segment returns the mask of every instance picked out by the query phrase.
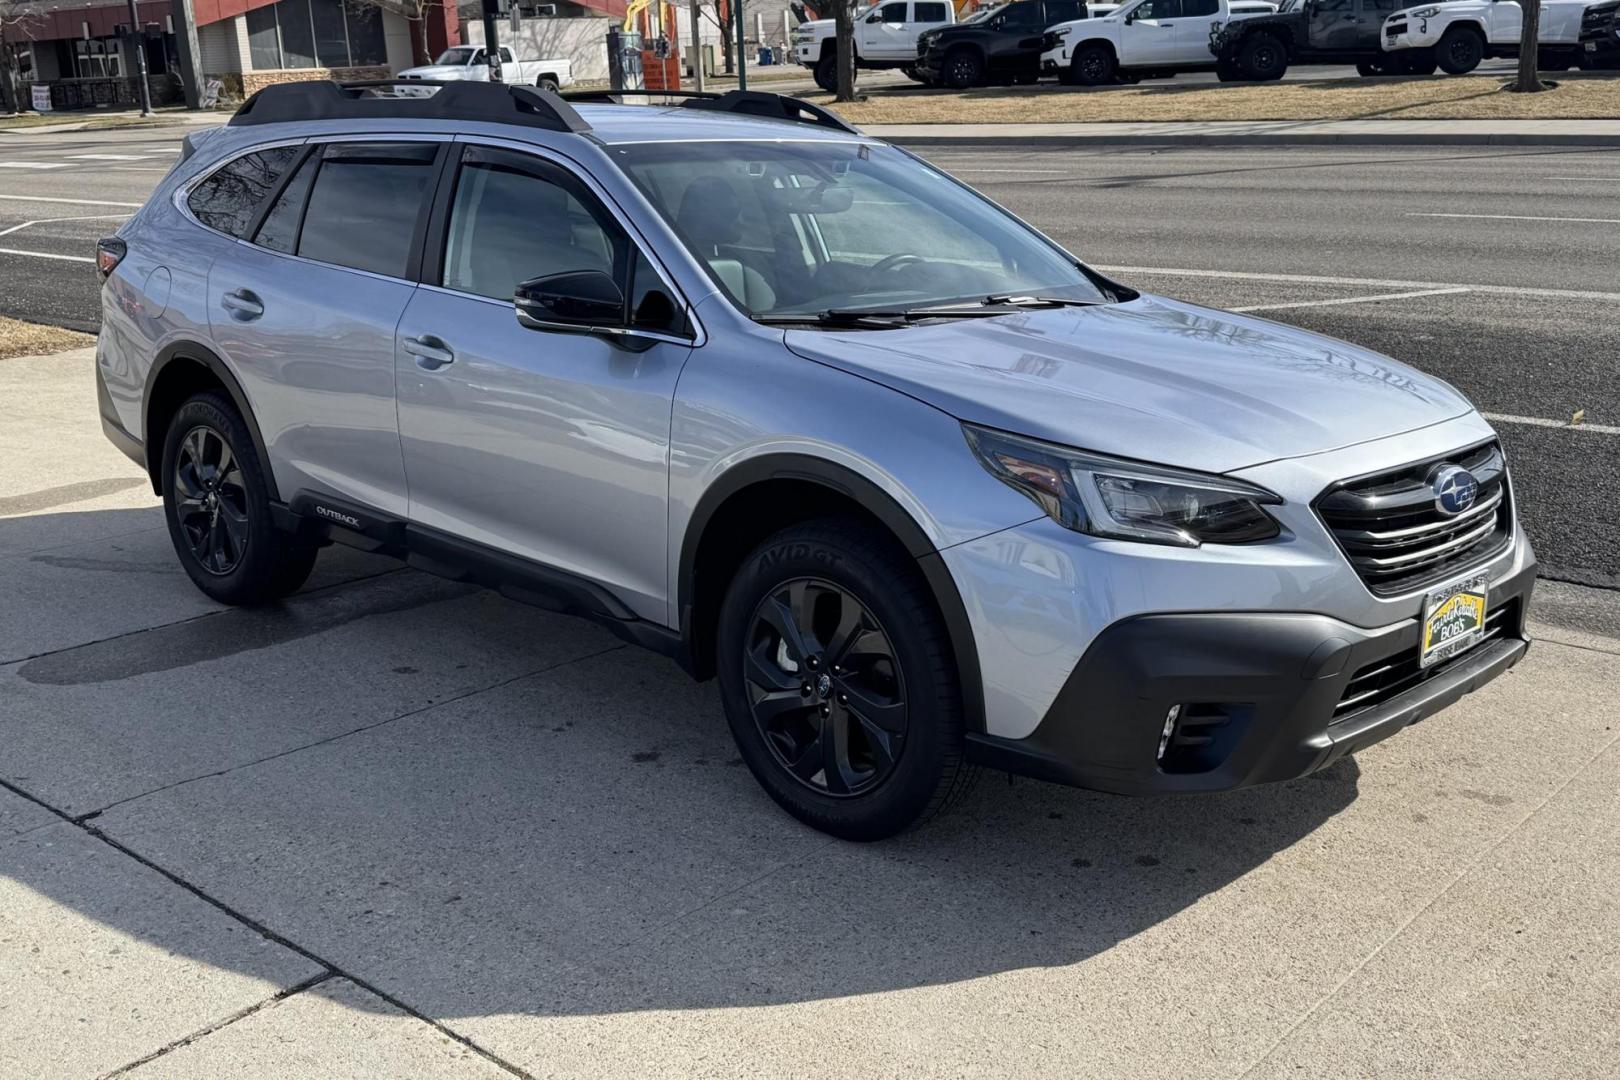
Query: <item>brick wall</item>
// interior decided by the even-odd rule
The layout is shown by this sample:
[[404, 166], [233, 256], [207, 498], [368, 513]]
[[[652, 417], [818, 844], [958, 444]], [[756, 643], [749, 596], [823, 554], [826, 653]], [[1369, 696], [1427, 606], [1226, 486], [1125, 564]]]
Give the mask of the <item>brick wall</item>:
[[342, 82], [387, 79], [393, 75], [387, 66], [368, 67], [320, 68], [308, 68], [256, 71], [241, 73], [211, 73], [206, 77], [219, 79], [222, 84], [222, 97], [227, 100], [242, 100], [268, 85], [310, 80], [331, 79]]

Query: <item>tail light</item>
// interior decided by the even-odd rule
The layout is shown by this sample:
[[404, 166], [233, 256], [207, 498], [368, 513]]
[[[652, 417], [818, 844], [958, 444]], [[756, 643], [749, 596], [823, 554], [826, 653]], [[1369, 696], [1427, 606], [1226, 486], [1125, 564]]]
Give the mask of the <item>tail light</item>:
[[96, 264], [99, 278], [105, 282], [127, 253], [127, 247], [124, 241], [116, 237], [109, 237], [97, 240], [96, 253]]

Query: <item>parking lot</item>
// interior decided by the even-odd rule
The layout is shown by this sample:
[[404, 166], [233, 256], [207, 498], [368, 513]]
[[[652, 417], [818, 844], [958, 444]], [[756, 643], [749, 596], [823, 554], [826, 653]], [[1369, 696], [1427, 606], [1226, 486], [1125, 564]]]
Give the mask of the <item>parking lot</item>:
[[[928, 150], [928, 156], [1133, 285], [1206, 303], [1241, 308], [1372, 346], [1453, 380], [1498, 423], [1542, 566], [1528, 659], [1483, 691], [1333, 769], [1289, 784], [1199, 799], [1124, 799], [985, 774], [964, 806], [917, 833], [868, 847], [833, 842], [782, 815], [741, 767], [711, 687], [593, 627], [345, 549], [327, 551], [305, 591], [272, 610], [225, 610], [201, 597], [178, 566], [150, 487], [99, 432], [88, 351], [0, 364], [0, 1076], [594, 1076], [1609, 1077], [1620, 1049], [1620, 734], [1612, 699], [1620, 672], [1620, 424], [1612, 314], [1620, 295], [1620, 155], [1591, 149], [1169, 148]], [[88, 246], [149, 191], [178, 145], [172, 131], [12, 138], [0, 145], [0, 314], [92, 328], [97, 317]]]

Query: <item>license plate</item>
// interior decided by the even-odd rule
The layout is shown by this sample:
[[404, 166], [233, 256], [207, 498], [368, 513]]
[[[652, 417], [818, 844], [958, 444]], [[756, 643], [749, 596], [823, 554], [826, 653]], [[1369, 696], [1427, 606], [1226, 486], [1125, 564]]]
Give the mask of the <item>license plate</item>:
[[1433, 590], [1426, 597], [1423, 611], [1420, 667], [1426, 668], [1449, 659], [1478, 644], [1484, 637], [1488, 602], [1488, 576], [1481, 575]]

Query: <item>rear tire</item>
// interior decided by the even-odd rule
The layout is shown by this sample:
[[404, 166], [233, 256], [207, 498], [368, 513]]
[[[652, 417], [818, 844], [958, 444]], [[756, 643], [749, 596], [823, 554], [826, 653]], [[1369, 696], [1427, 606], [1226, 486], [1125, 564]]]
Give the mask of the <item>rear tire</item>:
[[1071, 62], [1072, 78], [1076, 84], [1088, 86], [1100, 86], [1113, 82], [1117, 73], [1117, 61], [1111, 49], [1099, 44], [1087, 44], [1077, 51]]
[[1445, 33], [1436, 48], [1436, 57], [1439, 68], [1452, 75], [1465, 74], [1475, 69], [1483, 58], [1485, 43], [1479, 32], [1469, 27], [1453, 27]]
[[1361, 61], [1356, 64], [1356, 69], [1359, 75], [1363, 77], [1374, 77], [1386, 74], [1381, 63], [1373, 61]]
[[542, 76], [537, 80], [536, 85], [538, 89], [550, 91], [554, 93], [559, 92], [560, 88], [559, 84], [555, 78], [548, 76]]
[[1272, 33], [1258, 32], [1246, 36], [1238, 50], [1236, 64], [1244, 79], [1252, 81], [1271, 81], [1283, 78], [1288, 66], [1288, 52], [1283, 42]]
[[950, 88], [960, 90], [969, 88], [982, 82], [984, 78], [984, 62], [978, 52], [969, 48], [959, 48], [945, 56], [941, 72], [941, 82]]
[[219, 391], [196, 394], [179, 408], [165, 433], [162, 456], [163, 504], [171, 539], [183, 568], [200, 590], [217, 601], [234, 606], [251, 606], [271, 602], [298, 590], [312, 571], [318, 551], [315, 541], [286, 533], [274, 527], [265, 472], [246, 424], [230, 399]]
[[1411, 74], [1428, 76], [1434, 74], [1438, 67], [1438, 62], [1433, 49], [1411, 50], [1407, 60], [1407, 69]]
[[722, 701], [741, 756], [767, 793], [788, 812], [812, 827], [846, 840], [868, 841], [886, 838], [924, 821], [964, 794], [975, 772], [964, 760], [965, 723], [960, 689], [947, 630], [915, 562], [887, 535], [857, 520], [828, 518], [793, 526], [771, 537], [743, 562], [729, 586], [720, 614], [716, 651]]

